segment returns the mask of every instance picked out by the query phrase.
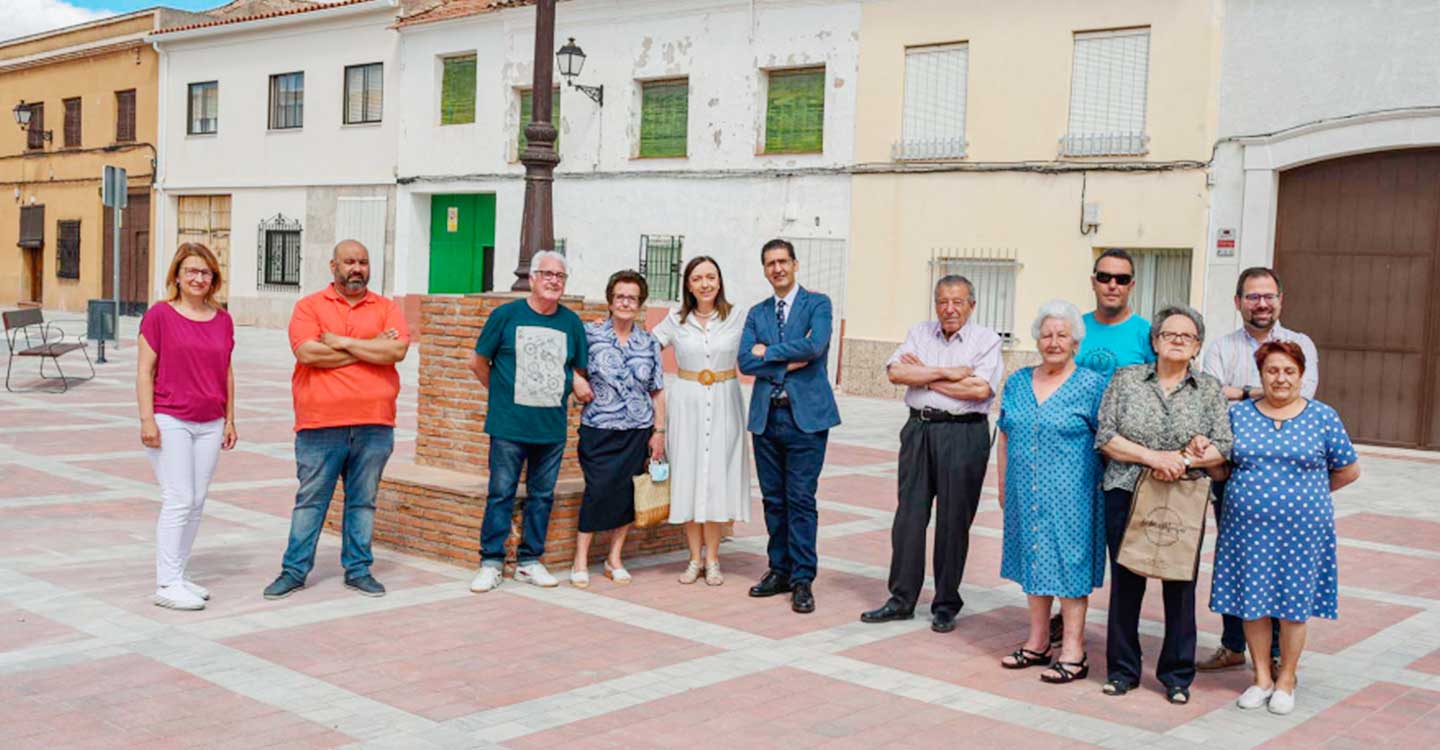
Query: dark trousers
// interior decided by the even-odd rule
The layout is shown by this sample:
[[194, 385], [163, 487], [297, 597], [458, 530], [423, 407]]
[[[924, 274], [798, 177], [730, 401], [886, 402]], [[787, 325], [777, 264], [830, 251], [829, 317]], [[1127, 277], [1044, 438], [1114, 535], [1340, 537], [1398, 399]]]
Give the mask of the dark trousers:
[[[1107, 632], [1107, 679], [1139, 685], [1142, 665], [1142, 656], [1138, 631], [1141, 609], [1148, 579], [1133, 572], [1115, 562], [1131, 505], [1132, 491], [1114, 489], [1105, 491], [1107, 540], [1111, 559], [1111, 580]], [[1165, 633], [1157, 668], [1157, 678], [1166, 687], [1189, 687], [1194, 678], [1197, 629], [1195, 615], [1195, 581], [1164, 581], [1162, 586], [1165, 618]]]
[[769, 536], [767, 549], [770, 569], [795, 583], [813, 581], [817, 571], [816, 537], [818, 521], [815, 495], [828, 441], [828, 430], [808, 434], [797, 427], [789, 406], [771, 406], [765, 432], [753, 435], [756, 468], [762, 492], [766, 525]]
[[[1246, 641], [1243, 628], [1243, 620], [1235, 615], [1222, 615], [1222, 625], [1221, 644], [1231, 651], [1242, 653], [1246, 653]], [[1225, 481], [1212, 482], [1212, 490], [1214, 494], [1214, 510], [1217, 526], [1224, 523], [1223, 516]], [[1272, 627], [1272, 657], [1279, 657], [1279, 620], [1271, 617]]]
[[936, 529], [932, 563], [936, 590], [931, 606], [932, 613], [958, 614], [964, 604], [959, 592], [968, 553], [969, 531], [978, 508], [990, 450], [988, 420], [969, 422], [925, 422], [913, 417], [902, 427], [899, 460], [898, 503], [892, 526], [892, 555], [888, 583], [892, 603], [902, 609], [913, 610], [923, 587], [926, 555], [926, 530], [929, 524], [932, 502], [936, 508]]

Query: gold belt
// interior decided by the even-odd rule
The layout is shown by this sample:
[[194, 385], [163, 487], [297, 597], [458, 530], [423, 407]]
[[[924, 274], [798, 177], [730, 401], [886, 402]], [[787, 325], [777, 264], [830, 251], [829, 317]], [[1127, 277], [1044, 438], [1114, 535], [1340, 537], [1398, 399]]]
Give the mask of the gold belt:
[[727, 370], [715, 371], [707, 369], [699, 371], [693, 371], [681, 369], [677, 371], [678, 377], [685, 380], [695, 381], [705, 386], [709, 386], [715, 383], [737, 378], [737, 371], [732, 368]]

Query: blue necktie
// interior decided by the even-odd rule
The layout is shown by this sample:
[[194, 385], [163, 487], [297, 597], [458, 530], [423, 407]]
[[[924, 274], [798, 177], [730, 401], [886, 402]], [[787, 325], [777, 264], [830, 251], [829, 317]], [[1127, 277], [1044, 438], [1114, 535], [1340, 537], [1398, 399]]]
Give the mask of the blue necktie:
[[785, 313], [786, 303], [784, 299], [778, 299], [776, 305], [776, 312], [779, 329], [779, 338], [782, 343], [785, 337], [784, 330], [786, 319]]

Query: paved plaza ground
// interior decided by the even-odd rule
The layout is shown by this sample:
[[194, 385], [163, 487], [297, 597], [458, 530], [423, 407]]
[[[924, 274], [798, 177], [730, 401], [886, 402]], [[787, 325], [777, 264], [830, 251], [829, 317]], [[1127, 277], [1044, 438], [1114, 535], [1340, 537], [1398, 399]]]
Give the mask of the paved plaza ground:
[[[1102, 696], [1106, 590], [1094, 594], [1086, 633], [1092, 671], [1088, 681], [1063, 687], [1040, 684], [1037, 670], [1003, 671], [997, 661], [1025, 638], [1025, 597], [999, 575], [1002, 523], [991, 476], [974, 530], [963, 590], [965, 607], [955, 633], [935, 635], [924, 618], [900, 624], [861, 625], [857, 614], [884, 601], [901, 407], [894, 402], [844, 397], [821, 487], [820, 571], [814, 615], [793, 615], [783, 599], [751, 600], [745, 590], [765, 569], [761, 504], [721, 551], [727, 582], [720, 587], [678, 585], [685, 554], [630, 561], [635, 582], [620, 588], [597, 574], [589, 590], [533, 588], [508, 581], [496, 592], [474, 596], [466, 587], [472, 571], [377, 548], [374, 574], [390, 588], [386, 598], [365, 599], [342, 587], [336, 537], [326, 534], [309, 588], [283, 601], [264, 601], [259, 592], [278, 572], [295, 488], [289, 386], [290, 358], [283, 331], [239, 329], [236, 359], [240, 446], [221, 458], [190, 572], [215, 595], [202, 612], [176, 612], [151, 605], [157, 487], [139, 444], [133, 395], [134, 343], [127, 342], [95, 379], [62, 395], [0, 393], [0, 748], [11, 750], [89, 748], [620, 748], [993, 747], [1316, 748], [1434, 747], [1440, 736], [1440, 455], [1364, 448], [1362, 480], [1336, 496], [1340, 549], [1340, 620], [1314, 622], [1294, 712], [1288, 717], [1238, 710], [1232, 701], [1249, 680], [1245, 670], [1198, 677], [1190, 706], [1169, 706], [1152, 676], [1163, 614], [1155, 586], [1141, 624], [1147, 672], [1142, 689], [1120, 698]], [[405, 365], [395, 461], [414, 453], [416, 351]], [[1208, 611], [1209, 553], [1198, 592], [1202, 654], [1216, 646], [1220, 619]]]

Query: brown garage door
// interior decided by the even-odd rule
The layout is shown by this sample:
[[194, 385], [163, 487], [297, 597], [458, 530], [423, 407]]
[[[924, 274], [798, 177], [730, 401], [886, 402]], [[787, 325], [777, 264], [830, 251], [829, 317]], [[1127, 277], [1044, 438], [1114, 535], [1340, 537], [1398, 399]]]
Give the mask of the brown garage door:
[[1280, 178], [1277, 214], [1276, 267], [1285, 282], [1284, 324], [1312, 336], [1322, 358], [1319, 398], [1337, 408], [1355, 440], [1398, 446], [1440, 448], [1440, 260], [1440, 148], [1382, 152], [1327, 161], [1285, 171]]

